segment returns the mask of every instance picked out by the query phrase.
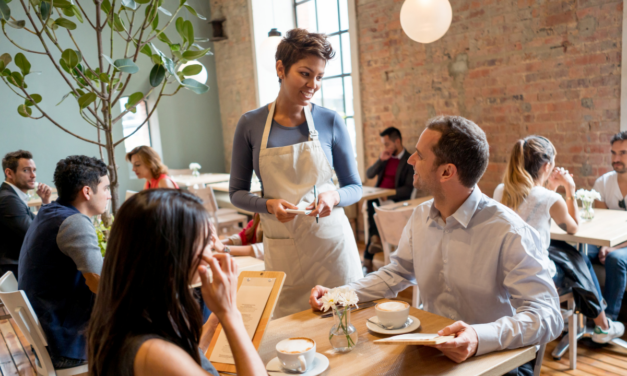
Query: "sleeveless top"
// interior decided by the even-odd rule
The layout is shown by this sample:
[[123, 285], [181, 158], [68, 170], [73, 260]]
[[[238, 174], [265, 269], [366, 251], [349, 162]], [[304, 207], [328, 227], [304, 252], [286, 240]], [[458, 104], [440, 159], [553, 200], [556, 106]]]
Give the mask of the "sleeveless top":
[[166, 179], [171, 181], [175, 188], [175, 189], [179, 189], [179, 187], [174, 181], [171, 177], [165, 174], [161, 174], [158, 178], [153, 178], [149, 180], [147, 179], [144, 189], [152, 189], [157, 188], [160, 186], [158, 184], [160, 180]]
[[[532, 188], [529, 194], [516, 211], [522, 219], [539, 233], [543, 248], [543, 253], [548, 256], [548, 250], [550, 243], [550, 233], [551, 223], [550, 208], [562, 197], [555, 192], [540, 186], [537, 186]], [[503, 197], [504, 189], [504, 185], [500, 184], [495, 190], [493, 197], [496, 201], [501, 202]], [[549, 271], [553, 277], [556, 273], [555, 264], [550, 260]]]
[[[167, 340], [157, 335], [151, 334], [147, 334], [143, 335], [134, 335], [127, 337], [118, 354], [109, 364], [105, 373], [108, 376], [134, 376], [134, 364], [135, 358], [139, 349], [143, 343], [151, 339], [159, 339], [167, 341]], [[219, 376], [217, 371], [205, 356], [199, 348], [199, 352], [201, 363], [201, 367], [211, 375], [215, 376]]]

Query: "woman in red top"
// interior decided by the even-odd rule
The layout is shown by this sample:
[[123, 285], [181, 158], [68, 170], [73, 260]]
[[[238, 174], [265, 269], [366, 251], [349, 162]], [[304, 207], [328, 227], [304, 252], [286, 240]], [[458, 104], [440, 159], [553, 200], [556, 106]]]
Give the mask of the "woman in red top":
[[171, 177], [167, 175], [168, 171], [167, 167], [163, 164], [159, 155], [155, 150], [148, 146], [140, 146], [135, 148], [126, 155], [126, 159], [132, 164], [132, 170], [139, 179], [146, 179], [146, 183], [143, 189], [166, 188], [179, 189], [178, 185], [173, 181]]

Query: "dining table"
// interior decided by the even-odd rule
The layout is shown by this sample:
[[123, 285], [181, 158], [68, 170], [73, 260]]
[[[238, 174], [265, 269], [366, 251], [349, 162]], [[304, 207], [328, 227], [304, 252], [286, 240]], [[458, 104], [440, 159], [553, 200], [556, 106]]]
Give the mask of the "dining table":
[[[276, 345], [280, 340], [296, 337], [305, 337], [313, 339], [316, 343], [317, 352], [327, 357], [330, 365], [320, 376], [345, 375], [359, 376], [364, 375], [400, 375], [499, 376], [534, 359], [536, 355], [536, 347], [532, 346], [495, 352], [479, 356], [474, 356], [459, 364], [449, 359], [438, 350], [429, 346], [377, 344], [373, 341], [389, 337], [369, 330], [366, 325], [367, 320], [377, 315], [373, 306], [351, 313], [350, 321], [358, 331], [358, 340], [356, 345], [349, 353], [338, 353], [333, 350], [329, 338], [329, 332], [334, 322], [334, 317], [321, 318], [322, 313], [308, 310], [270, 321], [258, 351], [264, 364], [268, 364], [276, 355]], [[453, 323], [451, 319], [411, 307], [409, 313], [420, 321], [420, 326], [414, 333], [434, 333]], [[390, 301], [387, 299], [381, 299], [376, 302]]]
[[627, 241], [627, 211], [603, 209], [594, 209], [594, 218], [590, 219], [580, 219], [578, 231], [574, 234], [569, 234], [559, 228], [552, 220], [550, 235], [551, 239], [556, 240], [560, 240], [572, 243], [588, 244], [595, 245], [600, 247], [605, 246], [612, 247]]
[[176, 175], [171, 177], [174, 182], [176, 182], [179, 187], [185, 187], [187, 188], [196, 186], [203, 187], [210, 184], [224, 182], [228, 182], [230, 178], [230, 174], [224, 173], [204, 173], [197, 176], [189, 175]]

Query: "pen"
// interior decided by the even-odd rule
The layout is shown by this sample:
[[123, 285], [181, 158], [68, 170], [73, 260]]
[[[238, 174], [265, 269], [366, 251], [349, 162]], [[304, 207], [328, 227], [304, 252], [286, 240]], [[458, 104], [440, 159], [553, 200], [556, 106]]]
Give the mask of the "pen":
[[[314, 197], [315, 205], [314, 209], [317, 209], [318, 203], [317, 196], [317, 192], [315, 184], [314, 187]], [[319, 214], [317, 214], [316, 217], [316, 223], [318, 223]]]

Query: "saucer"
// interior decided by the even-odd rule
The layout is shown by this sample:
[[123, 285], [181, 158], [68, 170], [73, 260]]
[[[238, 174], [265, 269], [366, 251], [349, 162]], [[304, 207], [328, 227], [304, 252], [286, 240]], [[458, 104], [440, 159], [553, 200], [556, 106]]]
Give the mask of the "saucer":
[[266, 366], [266, 368], [270, 373], [270, 375], [293, 375], [312, 376], [316, 376], [320, 374], [326, 370], [329, 366], [329, 359], [324, 355], [320, 353], [316, 353], [313, 364], [305, 373], [301, 373], [294, 371], [290, 371], [283, 369], [281, 363], [277, 357], [273, 358]]
[[[367, 328], [373, 332], [381, 334], [395, 335], [399, 334], [403, 334], [412, 332], [419, 328], [421, 324], [419, 319], [413, 316], [409, 315], [408, 317], [413, 320], [412, 324], [404, 328], [387, 330], [380, 327], [367, 321], [366, 324]], [[368, 319], [378, 323], [378, 318], [379, 317], [375, 316]]]

